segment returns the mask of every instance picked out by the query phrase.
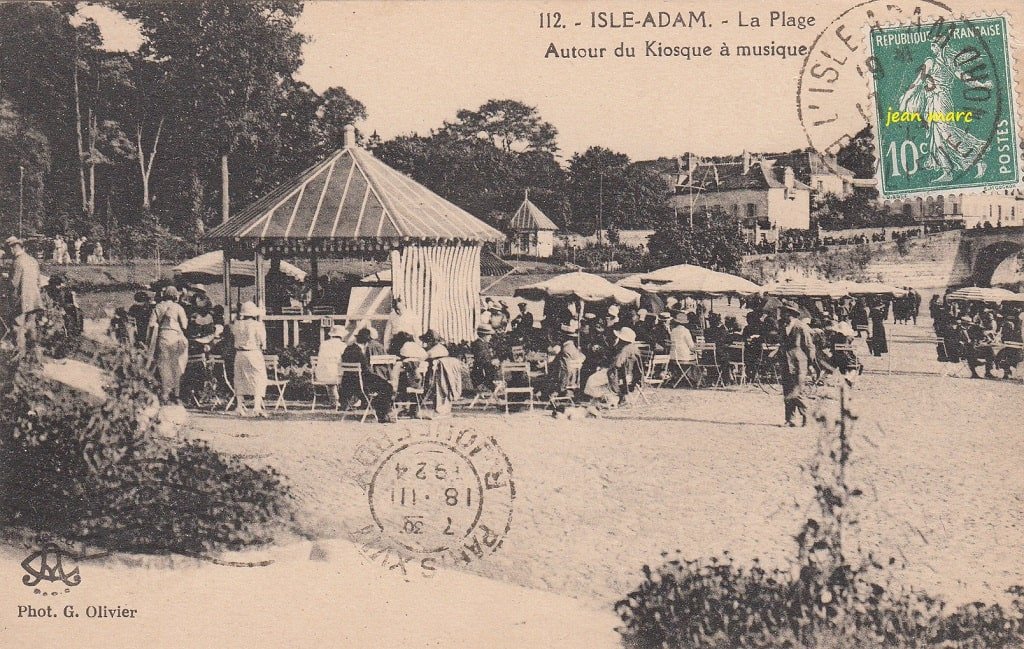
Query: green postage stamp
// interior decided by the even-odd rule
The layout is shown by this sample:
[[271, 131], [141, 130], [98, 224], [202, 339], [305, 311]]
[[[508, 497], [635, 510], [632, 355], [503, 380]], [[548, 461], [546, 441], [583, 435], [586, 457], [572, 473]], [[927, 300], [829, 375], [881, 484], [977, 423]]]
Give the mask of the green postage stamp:
[[881, 193], [886, 199], [911, 194], [945, 193], [950, 191], [1010, 187], [1020, 182], [1020, 160], [1007, 18], [996, 16], [898, 26], [873, 28], [869, 34], [874, 88], [878, 170]]

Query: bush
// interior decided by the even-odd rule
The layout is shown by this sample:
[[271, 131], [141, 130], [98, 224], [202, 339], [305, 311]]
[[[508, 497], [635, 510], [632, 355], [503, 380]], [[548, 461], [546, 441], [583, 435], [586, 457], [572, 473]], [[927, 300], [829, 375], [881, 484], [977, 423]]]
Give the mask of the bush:
[[273, 532], [290, 514], [289, 491], [275, 470], [251, 468], [196, 441], [181, 441], [160, 436], [153, 418], [158, 406], [153, 392], [154, 382], [137, 350], [118, 348], [103, 349], [94, 359], [111, 377], [105, 388], [109, 397], [100, 403], [63, 384], [47, 380], [36, 365], [15, 362], [10, 350], [0, 351], [0, 491], [6, 496], [0, 506], [0, 524], [24, 527], [114, 550], [153, 552], [171, 551], [192, 555], [223, 549], [236, 549], [272, 541]]
[[1014, 587], [1011, 609], [978, 603], [962, 606], [947, 615], [943, 601], [895, 585], [891, 568], [897, 560], [880, 561], [870, 552], [863, 556], [843, 544], [856, 524], [856, 504], [864, 492], [847, 484], [847, 471], [852, 455], [848, 426], [852, 418], [843, 394], [837, 420], [819, 413], [822, 428], [817, 455], [807, 468], [814, 484], [817, 517], [808, 519], [796, 537], [796, 557], [787, 569], [764, 569], [756, 559], [750, 567], [738, 566], [726, 551], [724, 559], [684, 560], [679, 552], [656, 570], [643, 566], [644, 582], [614, 606], [624, 624], [619, 630], [627, 646], [636, 648], [727, 647], [929, 647], [986, 648], [1019, 647], [1024, 643], [1024, 588]]

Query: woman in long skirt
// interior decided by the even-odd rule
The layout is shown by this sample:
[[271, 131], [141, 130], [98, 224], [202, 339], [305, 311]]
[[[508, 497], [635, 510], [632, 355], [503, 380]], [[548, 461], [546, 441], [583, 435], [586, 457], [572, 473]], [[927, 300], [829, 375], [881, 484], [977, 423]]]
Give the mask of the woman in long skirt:
[[239, 319], [231, 326], [235, 345], [234, 376], [234, 389], [237, 401], [237, 411], [240, 416], [249, 416], [244, 404], [244, 396], [253, 396], [253, 414], [262, 417], [267, 416], [263, 406], [264, 397], [267, 386], [267, 374], [263, 351], [266, 346], [266, 332], [264, 324], [259, 320], [260, 311], [256, 304], [250, 301], [242, 304], [239, 314]]
[[178, 302], [179, 293], [175, 286], [166, 286], [163, 291], [161, 302], [154, 307], [149, 323], [150, 337], [150, 354], [155, 364], [160, 387], [160, 400], [163, 405], [179, 400], [181, 378], [187, 364], [188, 352], [188, 344], [184, 333], [188, 325], [188, 318], [183, 308]]

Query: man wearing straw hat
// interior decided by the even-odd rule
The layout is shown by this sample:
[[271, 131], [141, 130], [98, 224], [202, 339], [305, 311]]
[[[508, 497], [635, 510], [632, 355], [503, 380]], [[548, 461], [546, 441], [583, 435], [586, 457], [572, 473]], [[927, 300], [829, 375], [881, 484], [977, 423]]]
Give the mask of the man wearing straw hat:
[[780, 348], [780, 380], [783, 390], [786, 426], [797, 426], [795, 416], [800, 415], [800, 426], [806, 426], [806, 405], [802, 397], [804, 384], [807, 379], [809, 364], [814, 355], [811, 339], [811, 333], [807, 325], [800, 320], [800, 307], [792, 301], [783, 300], [781, 309], [785, 331]]
[[38, 346], [36, 338], [37, 315], [42, 309], [39, 266], [35, 258], [25, 252], [23, 241], [14, 235], [6, 239], [5, 243], [14, 258], [11, 279], [13, 290], [11, 296], [19, 358], [25, 355], [28, 338], [32, 339], [36, 359], [41, 362], [41, 351]]

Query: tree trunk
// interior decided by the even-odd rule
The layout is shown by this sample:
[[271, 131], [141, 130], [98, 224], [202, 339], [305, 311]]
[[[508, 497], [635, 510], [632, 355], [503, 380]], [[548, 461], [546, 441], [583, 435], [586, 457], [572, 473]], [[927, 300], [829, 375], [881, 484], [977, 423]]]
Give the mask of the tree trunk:
[[78, 68], [78, 59], [76, 54], [73, 73], [76, 123], [77, 146], [78, 156], [78, 163], [82, 208], [83, 213], [87, 212], [88, 206], [88, 197], [85, 170], [85, 156], [82, 127], [82, 117], [80, 105], [80, 94]]
[[151, 151], [149, 155], [148, 160], [144, 151], [142, 141], [142, 124], [138, 125], [136, 129], [136, 143], [142, 183], [143, 195], [143, 209], [148, 212], [151, 208], [150, 187], [150, 180], [153, 163], [155, 158], [164, 120], [164, 118], [160, 118]]
[[222, 205], [222, 222], [228, 221], [230, 212], [229, 181], [229, 162], [227, 152], [221, 155]]

